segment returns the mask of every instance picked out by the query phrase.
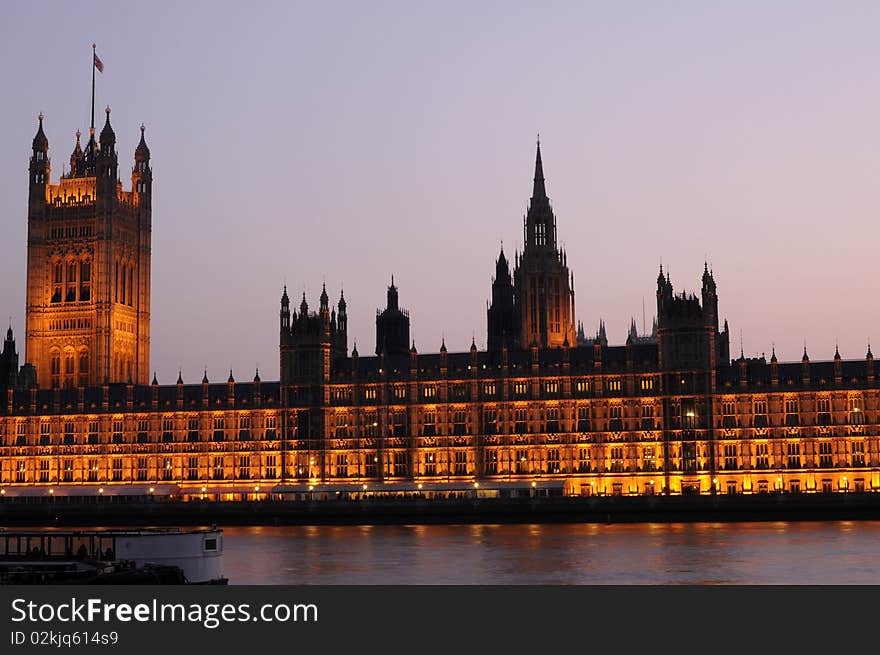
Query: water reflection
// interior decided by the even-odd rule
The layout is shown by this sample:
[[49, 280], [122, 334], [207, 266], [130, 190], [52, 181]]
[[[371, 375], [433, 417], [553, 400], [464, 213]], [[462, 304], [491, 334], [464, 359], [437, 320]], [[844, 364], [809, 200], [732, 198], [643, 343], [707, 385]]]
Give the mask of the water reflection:
[[232, 584], [751, 584], [853, 584], [880, 583], [880, 565], [875, 558], [875, 545], [880, 532], [880, 522], [767, 523], [475, 525], [225, 527], [224, 569]]

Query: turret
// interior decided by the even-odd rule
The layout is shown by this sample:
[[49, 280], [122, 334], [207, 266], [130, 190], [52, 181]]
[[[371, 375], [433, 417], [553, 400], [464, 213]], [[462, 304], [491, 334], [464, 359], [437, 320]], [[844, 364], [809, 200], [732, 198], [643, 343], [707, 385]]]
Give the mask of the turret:
[[96, 196], [99, 210], [110, 211], [115, 207], [117, 196], [117, 173], [118, 165], [115, 147], [116, 141], [115, 133], [110, 123], [110, 108], [107, 106], [105, 124], [100, 135], [100, 147], [95, 158]]
[[132, 174], [132, 189], [137, 195], [142, 206], [149, 208], [151, 204], [152, 171], [150, 165], [150, 151], [145, 141], [145, 128], [143, 124], [140, 127], [141, 134], [140, 139], [135, 151], [135, 162]]
[[810, 380], [810, 360], [808, 356], [806, 346], [804, 346], [804, 350], [802, 358], [802, 381], [804, 384], [808, 384]]
[[873, 382], [875, 376], [874, 369], [874, 360], [870, 345], [868, 343], [868, 349], [866, 355], [866, 376], [868, 381]]
[[281, 299], [280, 322], [280, 327], [283, 341], [290, 328], [290, 304], [286, 286], [284, 284], [283, 293]]
[[836, 345], [833, 361], [834, 377], [835, 383], [840, 384], [842, 381], [842, 360], [841, 356], [839, 352], [839, 347]]
[[383, 352], [390, 355], [399, 355], [407, 353], [410, 333], [410, 322], [409, 313], [399, 308], [398, 290], [394, 283], [394, 279], [392, 275], [391, 284], [387, 290], [387, 307], [381, 311], [377, 310], [376, 325], [376, 347], [375, 351], [377, 355]]
[[29, 168], [30, 205], [32, 209], [44, 205], [46, 201], [46, 190], [49, 183], [51, 169], [48, 154], [48, 140], [43, 130], [43, 113], [38, 116], [39, 123], [37, 132], [32, 143], [32, 151]]
[[69, 173], [70, 177], [76, 177], [79, 175], [82, 168], [83, 153], [80, 142], [81, 136], [80, 129], [75, 132], [76, 140], [74, 149], [71, 154], [70, 159], [70, 171]]

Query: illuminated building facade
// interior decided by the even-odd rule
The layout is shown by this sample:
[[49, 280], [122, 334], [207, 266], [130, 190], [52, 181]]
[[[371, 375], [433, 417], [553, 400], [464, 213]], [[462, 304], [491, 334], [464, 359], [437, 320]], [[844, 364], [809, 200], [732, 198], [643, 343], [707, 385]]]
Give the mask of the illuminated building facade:
[[[880, 490], [880, 393], [870, 347], [864, 360], [844, 361], [836, 351], [832, 361], [779, 363], [775, 357], [730, 360], [728, 325], [720, 326], [715, 276], [705, 268], [699, 295], [677, 293], [662, 268], [656, 282], [657, 318], [653, 335], [639, 337], [633, 326], [625, 345], [609, 346], [603, 330], [589, 343], [575, 333], [573, 278], [556, 244], [556, 224], [546, 196], [539, 149], [531, 207], [526, 218], [524, 252], [516, 256], [513, 276], [503, 252], [497, 262], [487, 319], [488, 349], [450, 353], [443, 342], [438, 352], [420, 354], [409, 338], [410, 316], [399, 307], [399, 291], [392, 279], [386, 308], [377, 313], [376, 355], [362, 357], [347, 344], [347, 308], [343, 294], [332, 308], [325, 288], [314, 312], [304, 298], [294, 310], [284, 289], [279, 318], [280, 382], [236, 382], [231, 371], [225, 383], [184, 384], [181, 376], [174, 385], [144, 384], [140, 358], [131, 379], [122, 379], [99, 340], [106, 332], [89, 333], [100, 372], [47, 387], [9, 382], [0, 401], [0, 492], [10, 495], [156, 494], [217, 499], [360, 496], [374, 494], [565, 495], [860, 492]], [[103, 297], [92, 318], [115, 309], [106, 262], [136, 255], [97, 231], [89, 242], [106, 250], [87, 308]], [[32, 310], [40, 315], [53, 305], [50, 248], [42, 246], [38, 276], [29, 269], [28, 335], [31, 339]], [[55, 207], [54, 194], [37, 175], [49, 174], [39, 157], [32, 164], [31, 198], [37, 207]], [[125, 221], [133, 221], [149, 198], [149, 185], [138, 177]], [[54, 374], [44, 359], [52, 341], [33, 350], [39, 382]], [[148, 290], [132, 284], [139, 307], [149, 307]], [[17, 358], [11, 330], [4, 351]], [[141, 311], [125, 304], [126, 316]], [[31, 303], [38, 290], [45, 303]]]
[[50, 182], [49, 142], [44, 132], [42, 114], [33, 142], [29, 170], [28, 238], [25, 354], [40, 386], [71, 388], [132, 381], [136, 384], [149, 383], [151, 207], [152, 173], [143, 127], [134, 156], [130, 191], [124, 191], [119, 179], [115, 136], [107, 107], [105, 124], [97, 141], [93, 128], [83, 150], [78, 131], [68, 170], [55, 185]]

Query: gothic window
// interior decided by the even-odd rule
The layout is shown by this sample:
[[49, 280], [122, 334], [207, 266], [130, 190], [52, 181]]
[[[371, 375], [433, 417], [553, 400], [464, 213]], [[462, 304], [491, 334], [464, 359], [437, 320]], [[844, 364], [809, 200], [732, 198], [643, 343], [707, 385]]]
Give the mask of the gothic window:
[[87, 350], [84, 349], [79, 352], [79, 367], [78, 382], [79, 386], [85, 386], [88, 384], [89, 364], [89, 355]]
[[53, 291], [51, 301], [53, 303], [57, 303], [61, 302], [62, 298], [63, 274], [63, 262], [55, 262], [53, 269]]
[[641, 430], [652, 430], [655, 428], [654, 415], [654, 404], [647, 403], [641, 405]]
[[167, 417], [163, 418], [162, 429], [162, 443], [169, 443], [174, 441], [174, 423], [173, 418]]
[[56, 350], [51, 352], [50, 357], [50, 362], [51, 384], [54, 389], [60, 387], [61, 359], [59, 351]]
[[484, 433], [488, 435], [495, 434], [497, 433], [497, 410], [485, 410], [484, 419]]
[[610, 470], [613, 472], [622, 472], [625, 470], [624, 457], [624, 447], [616, 446], [610, 448]]
[[857, 467], [865, 467], [865, 445], [863, 441], [854, 441], [852, 444], [852, 466]]
[[578, 473], [586, 473], [590, 472], [591, 468], [590, 459], [590, 452], [588, 448], [580, 448], [578, 452]]
[[754, 423], [754, 427], [767, 427], [768, 423], [767, 410], [767, 400], [756, 400], [753, 405]]
[[162, 480], [168, 481], [173, 479], [173, 458], [169, 457], [164, 457], [162, 460]]
[[394, 476], [401, 477], [406, 476], [408, 467], [407, 464], [407, 456], [406, 452], [395, 452], [394, 455], [394, 467], [393, 465]]
[[524, 474], [529, 472], [528, 460], [528, 451], [525, 449], [519, 449], [515, 451], [516, 463], [516, 473], [520, 474]]
[[432, 399], [436, 397], [436, 387], [433, 385], [428, 385], [423, 388], [423, 398], [427, 400]]
[[758, 443], [756, 446], [756, 462], [755, 467], [758, 469], [765, 469], [769, 468], [768, 445], [767, 443]]
[[423, 436], [435, 436], [436, 432], [436, 416], [434, 411], [425, 411], [423, 419]]
[[73, 482], [73, 459], [65, 459], [62, 465], [61, 470], [61, 478], [62, 482]]
[[498, 471], [498, 451], [493, 449], [494, 450], [486, 450], [484, 458], [484, 473], [487, 475], [497, 475]]
[[80, 273], [79, 277], [80, 285], [79, 299], [82, 301], [90, 301], [91, 271], [91, 262], [88, 260], [83, 260], [80, 264]]
[[579, 406], [577, 409], [578, 422], [577, 427], [578, 432], [586, 432], [590, 431], [590, 408], [587, 406]]
[[429, 476], [436, 476], [436, 457], [433, 452], [425, 455], [424, 466], [424, 475]]
[[855, 396], [848, 398], [848, 406], [849, 414], [848, 418], [851, 425], [860, 425], [864, 423], [864, 419], [862, 403], [862, 398]]
[[342, 478], [348, 477], [348, 457], [347, 453], [337, 453], [336, 458], [335, 469], [336, 467], [335, 476]]
[[801, 467], [800, 446], [800, 442], [789, 442], [786, 444], [787, 464], [787, 468], [792, 469], [797, 469]]
[[457, 450], [454, 454], [454, 467], [453, 474], [459, 476], [467, 475], [468, 472], [467, 467], [467, 452], [462, 450]]
[[65, 302], [75, 302], [77, 298], [77, 262], [69, 262], [67, 265], [67, 283], [65, 297]]
[[128, 305], [133, 307], [134, 295], [134, 268], [133, 264], [129, 267], [128, 276]]
[[148, 478], [148, 457], [138, 457], [136, 462], [137, 466], [136, 475], [138, 481], [146, 481]]
[[559, 473], [561, 470], [559, 450], [554, 448], [547, 451], [547, 467], [546, 469], [547, 473]]
[[466, 426], [466, 412], [462, 410], [455, 410], [453, 416], [453, 435], [463, 435], [467, 433]]
[[249, 455], [240, 455], [239, 458], [238, 475], [239, 479], [250, 479], [251, 477], [250, 459], [251, 459]]
[[798, 398], [789, 398], [785, 400], [785, 426], [795, 426], [799, 425], [799, 415]]
[[546, 432], [555, 433], [559, 431], [559, 422], [560, 412], [558, 407], [552, 407], [547, 410], [546, 421]]
[[118, 259], [115, 263], [114, 280], [114, 302], [120, 302], [119, 274], [120, 266]]
[[72, 349], [65, 351], [64, 374], [64, 388], [71, 388], [74, 386], [75, 378], [75, 356]]
[[515, 409], [515, 433], [519, 434], [523, 434], [527, 432], [527, 410], [523, 408]]
[[642, 453], [643, 463], [643, 467], [642, 467], [644, 471], [652, 471], [656, 470], [656, 462], [655, 447], [644, 447]]
[[737, 446], [734, 444], [726, 444], [724, 447], [724, 470], [737, 470], [738, 466], [737, 453]]
[[213, 459], [213, 474], [212, 476], [214, 480], [220, 480], [224, 479], [224, 475], [223, 456], [214, 456]]

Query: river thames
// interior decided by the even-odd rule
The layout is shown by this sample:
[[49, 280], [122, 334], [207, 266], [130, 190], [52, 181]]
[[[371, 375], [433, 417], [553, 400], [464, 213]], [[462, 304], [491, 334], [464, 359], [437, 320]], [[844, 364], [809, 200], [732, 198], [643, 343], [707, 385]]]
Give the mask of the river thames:
[[240, 527], [224, 528], [224, 570], [231, 584], [694, 584], [880, 584], [880, 521], [837, 522], [577, 524]]

